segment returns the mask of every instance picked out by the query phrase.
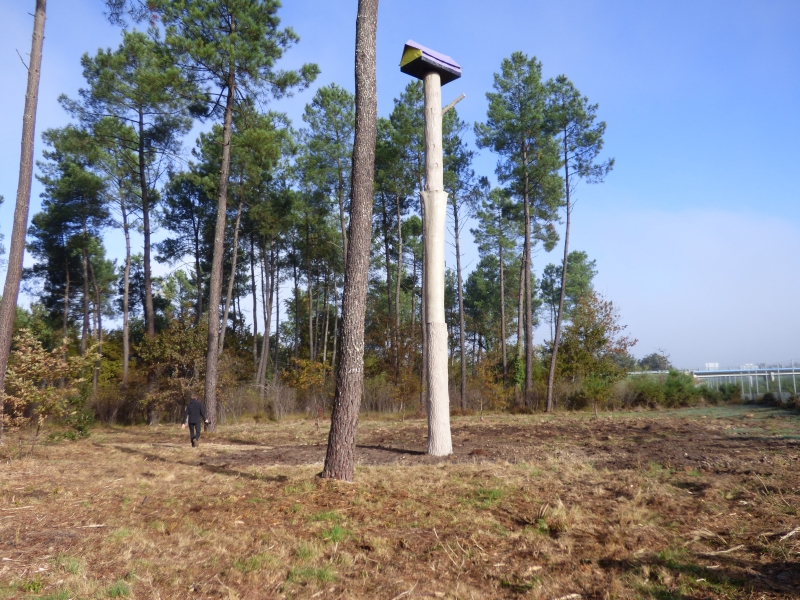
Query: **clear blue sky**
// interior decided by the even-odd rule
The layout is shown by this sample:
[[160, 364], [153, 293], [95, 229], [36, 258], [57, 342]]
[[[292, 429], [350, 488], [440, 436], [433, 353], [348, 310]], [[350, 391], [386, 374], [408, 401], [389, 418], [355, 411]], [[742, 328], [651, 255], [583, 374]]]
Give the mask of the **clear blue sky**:
[[[383, 1], [379, 13], [378, 50], [379, 114], [387, 115], [408, 78], [397, 70], [403, 42], [410, 38], [454, 57], [463, 66], [463, 78], [443, 88], [444, 103], [463, 92], [468, 96], [458, 106], [461, 117], [470, 123], [485, 118], [486, 96], [501, 60], [517, 49], [542, 60], [546, 78], [565, 73], [590, 100], [600, 104], [599, 114], [608, 124], [605, 155], [616, 157], [616, 167], [603, 185], [581, 187], [573, 221], [572, 248], [585, 250], [598, 264], [597, 289], [617, 304], [630, 334], [640, 340], [633, 352], [640, 356], [663, 347], [677, 366], [693, 368], [711, 362], [729, 365], [800, 358], [800, 314], [795, 304], [800, 292], [800, 205], [794, 176], [800, 157], [800, 35], [800, 3], [793, 1], [711, 1], [695, 2], [583, 1], [551, 2], [529, 1]], [[79, 58], [83, 53], [119, 44], [119, 32], [104, 21], [101, 0], [75, 0], [49, 3], [37, 132], [68, 122], [55, 100], [61, 92], [74, 97], [82, 82]], [[0, 209], [0, 230], [8, 241], [16, 184], [26, 72], [15, 52], [29, 53], [34, 0], [5, 2], [0, 30], [0, 76], [5, 88], [0, 100], [0, 192], [7, 200]], [[284, 24], [293, 27], [302, 39], [281, 64], [288, 68], [316, 61], [323, 71], [315, 86], [335, 82], [352, 90], [355, 0], [295, 0], [280, 11]], [[314, 89], [272, 106], [289, 114], [296, 126]], [[497, 158], [484, 150], [476, 162], [476, 171], [492, 176]], [[558, 250], [535, 257], [535, 271], [560, 258]], [[40, 186], [35, 183], [32, 210], [38, 210]], [[467, 263], [474, 264], [475, 250], [468, 250]], [[547, 335], [543, 326], [536, 334], [538, 341]]]

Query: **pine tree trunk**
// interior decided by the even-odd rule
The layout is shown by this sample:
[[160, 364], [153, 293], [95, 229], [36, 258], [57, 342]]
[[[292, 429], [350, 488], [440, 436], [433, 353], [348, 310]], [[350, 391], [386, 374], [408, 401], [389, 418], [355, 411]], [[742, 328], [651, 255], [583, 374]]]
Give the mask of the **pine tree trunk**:
[[459, 308], [460, 351], [461, 371], [460, 398], [460, 405], [462, 410], [466, 410], [467, 406], [466, 392], [467, 380], [466, 352], [464, 307], [463, 298], [463, 285], [461, 263], [459, 226], [458, 201], [454, 194], [452, 202], [454, 222], [454, 236], [457, 265], [458, 298]]
[[280, 288], [280, 281], [278, 265], [279, 257], [279, 248], [276, 248], [275, 253], [273, 273], [273, 284], [275, 292], [276, 334], [275, 355], [273, 377], [277, 376], [279, 371], [280, 327], [280, 300], [279, 296]]
[[258, 369], [258, 346], [257, 342], [258, 326], [258, 308], [255, 273], [255, 263], [254, 236], [251, 232], [250, 240], [251, 242], [250, 255], [251, 277], [251, 287], [253, 302], [253, 308], [252, 312], [253, 318], [253, 343], [252, 348], [254, 368]]
[[525, 262], [523, 249], [523, 254], [520, 263], [518, 303], [517, 334], [517, 354], [515, 364], [515, 386], [518, 396], [517, 401], [519, 405], [519, 397], [521, 390], [520, 382], [517, 379], [516, 364], [524, 357], [524, 334], [523, 330], [524, 316], [524, 299], [525, 281], [524, 274]]
[[68, 331], [69, 308], [70, 282], [71, 284], [68, 257], [65, 260], [65, 283], [64, 306], [63, 319], [62, 340], [66, 339]]
[[83, 316], [80, 349], [80, 356], [85, 356], [87, 348], [87, 344], [90, 326], [89, 321], [89, 292], [88, 288], [89, 284], [88, 265], [88, 253], [85, 246], [86, 242], [86, 229], [84, 224], [84, 246], [82, 250], [83, 288]]
[[356, 123], [353, 153], [352, 191], [349, 246], [346, 258], [342, 323], [342, 340], [328, 447], [322, 477], [351, 481], [354, 475], [355, 443], [363, 384], [364, 342], [364, 327], [371, 241], [372, 205], [377, 116], [376, 61], [376, 43], [378, 0], [359, 0], [356, 33], [355, 75], [356, 79]]
[[95, 298], [94, 302], [95, 308], [95, 330], [98, 346], [97, 350], [98, 358], [94, 363], [92, 384], [92, 398], [94, 399], [96, 396], [99, 380], [100, 361], [99, 356], [102, 351], [102, 331], [101, 308], [101, 297], [94, 268], [90, 260], [89, 264], [91, 277], [93, 285]]
[[196, 271], [197, 299], [197, 304], [195, 321], [198, 325], [202, 319], [203, 309], [203, 280], [200, 259], [200, 236], [199, 227], [194, 230], [195, 265]]
[[503, 251], [502, 242], [499, 246], [499, 258], [500, 280], [500, 298], [501, 320], [501, 337], [502, 365], [503, 384], [507, 385], [507, 360], [506, 335], [505, 293], [504, 270]]
[[553, 396], [554, 380], [557, 361], [557, 354], [560, 338], [561, 329], [563, 317], [563, 309], [565, 296], [568, 261], [569, 241], [571, 210], [569, 176], [568, 143], [567, 134], [565, 130], [564, 135], [565, 186], [566, 196], [566, 224], [565, 229], [564, 252], [561, 279], [561, 286], [558, 310], [556, 317], [556, 322], [555, 333], [552, 346], [552, 351], [548, 377], [548, 382], [546, 406], [546, 411], [550, 413], [553, 409]]
[[338, 180], [338, 200], [340, 224], [342, 238], [343, 258], [347, 256], [348, 247], [347, 232], [345, 218], [344, 198], [345, 188], [343, 172], [341, 164], [341, 160], [339, 156], [337, 156]]
[[4, 385], [13, 334], [13, 330], [22, 272], [31, 189], [36, 118], [46, 11], [46, 0], [36, 0], [30, 60], [23, 120], [19, 176], [8, 264], [2, 299], [0, 303], [0, 444], [3, 440], [4, 424]]
[[297, 361], [299, 349], [299, 293], [298, 272], [296, 262], [293, 263], [294, 286], [294, 349], [293, 353], [295, 361]]
[[259, 363], [257, 379], [258, 384], [262, 386], [262, 392], [267, 379], [267, 370], [270, 354], [270, 338], [272, 309], [273, 291], [275, 283], [274, 271], [273, 267], [274, 261], [273, 241], [271, 238], [269, 246], [270, 265], [267, 265], [267, 256], [266, 247], [263, 256], [262, 268], [267, 273], [267, 284], [268, 294], [265, 298], [264, 321], [264, 335], [262, 343], [261, 361]]
[[400, 356], [401, 320], [401, 312], [400, 308], [403, 256], [402, 225], [400, 199], [398, 195], [396, 195], [397, 226], [398, 240], [397, 267], [397, 272], [395, 284], [395, 345], [396, 351], [395, 359], [396, 361], [395, 368], [398, 378], [400, 373], [400, 364], [401, 360]]
[[323, 357], [322, 361], [323, 369], [323, 376], [326, 377], [325, 369], [324, 368], [327, 364], [327, 357], [328, 339], [330, 315], [328, 297], [329, 285], [327, 275], [326, 280], [324, 295], [325, 300], [324, 301], [325, 320], [323, 336]]
[[151, 340], [155, 337], [155, 323], [151, 273], [151, 241], [150, 210], [148, 188], [146, 173], [146, 162], [144, 132], [144, 124], [143, 107], [139, 106], [138, 115], [138, 159], [142, 206], [144, 247], [143, 248], [143, 262], [145, 297], [145, 315], [146, 333]]
[[227, 328], [228, 316], [231, 304], [235, 280], [238, 255], [238, 239], [240, 222], [243, 204], [240, 200], [238, 207], [234, 230], [234, 236], [232, 246], [231, 271], [229, 278], [225, 306], [223, 314], [222, 325], [219, 337], [219, 348], [218, 352], [221, 354], [224, 348], [224, 342]]
[[222, 136], [222, 151], [217, 212], [209, 296], [207, 353], [206, 360], [206, 374], [204, 394], [205, 414], [209, 422], [209, 428], [212, 432], [216, 430], [217, 420], [217, 395], [220, 316], [219, 314], [222, 286], [222, 275], [227, 209], [227, 198], [230, 168], [230, 155], [232, 116], [235, 94], [235, 75], [231, 64], [228, 77], [228, 90]]
[[[392, 289], [392, 277], [390, 259], [390, 247], [388, 217], [386, 207], [385, 195], [382, 199], [382, 225], [384, 241], [384, 258], [386, 265], [386, 289], [387, 303], [388, 321], [390, 332], [393, 328], [394, 318], [392, 302], [393, 298]], [[390, 346], [394, 346], [394, 334], [389, 334], [388, 339]]]
[[[531, 404], [533, 360], [533, 343], [532, 339], [533, 331], [532, 293], [531, 270], [532, 263], [531, 258], [531, 219], [528, 175], [526, 170], [524, 181], [524, 211], [525, 223], [524, 274], [525, 300], [525, 383], [524, 392], [526, 406]], [[523, 144], [523, 164], [527, 166], [528, 159], [527, 152], [527, 146]]]
[[129, 307], [130, 274], [131, 260], [131, 254], [130, 233], [127, 218], [127, 211], [123, 197], [120, 204], [121, 208], [126, 247], [125, 264], [123, 279], [123, 352], [121, 388], [126, 390], [128, 376], [130, 356]]
[[336, 275], [334, 274], [333, 286], [334, 302], [334, 319], [333, 344], [331, 358], [331, 372], [334, 376], [334, 382], [335, 384], [335, 379], [337, 359], [337, 350], [339, 329], [338, 326], [339, 322], [338, 305], [338, 284], [336, 280]]

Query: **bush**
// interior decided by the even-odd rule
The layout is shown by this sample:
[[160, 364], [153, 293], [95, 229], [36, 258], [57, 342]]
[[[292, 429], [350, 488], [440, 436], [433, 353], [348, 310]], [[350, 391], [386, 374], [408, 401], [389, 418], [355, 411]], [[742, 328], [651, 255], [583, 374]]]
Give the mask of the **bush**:
[[682, 373], [676, 370], [671, 370], [667, 376], [641, 376], [628, 381], [628, 389], [623, 392], [625, 397], [624, 402], [626, 406], [639, 406], [652, 408], [659, 407], [665, 407], [669, 408], [696, 405], [704, 396], [706, 391], [696, 386], [691, 375]]

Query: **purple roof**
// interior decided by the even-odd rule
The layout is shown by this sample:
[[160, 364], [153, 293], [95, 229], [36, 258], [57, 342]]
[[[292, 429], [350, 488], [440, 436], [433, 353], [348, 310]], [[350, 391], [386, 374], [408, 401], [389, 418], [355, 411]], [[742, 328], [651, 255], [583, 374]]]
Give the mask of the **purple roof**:
[[425, 47], [412, 40], [408, 40], [405, 45], [401, 62], [401, 71], [422, 80], [428, 72], [439, 72], [442, 86], [462, 76], [462, 68], [450, 57]]
[[455, 60], [450, 57], [423, 46], [420, 44], [412, 40], [408, 40], [405, 44], [405, 46], [415, 48], [421, 50], [425, 56], [426, 55], [459, 71], [461, 71], [461, 67]]

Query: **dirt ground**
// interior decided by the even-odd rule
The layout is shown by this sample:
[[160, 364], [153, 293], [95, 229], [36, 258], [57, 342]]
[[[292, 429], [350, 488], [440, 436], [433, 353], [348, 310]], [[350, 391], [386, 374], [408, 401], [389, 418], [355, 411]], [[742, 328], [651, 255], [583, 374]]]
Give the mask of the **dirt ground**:
[[425, 420], [361, 419], [354, 484], [319, 480], [328, 425], [298, 418], [275, 423], [242, 423], [204, 434], [199, 449], [189, 447], [187, 433], [176, 426], [95, 428], [87, 440], [39, 445], [23, 459], [13, 436], [0, 451], [7, 456], [0, 465], [0, 598], [381, 598], [533, 598], [569, 600], [619, 598], [800, 598], [800, 415], [774, 409], [739, 406], [673, 411], [591, 415], [453, 417], [454, 456], [437, 460], [426, 455]]

